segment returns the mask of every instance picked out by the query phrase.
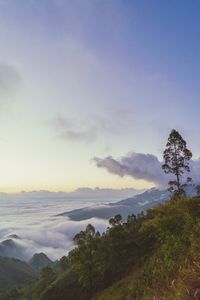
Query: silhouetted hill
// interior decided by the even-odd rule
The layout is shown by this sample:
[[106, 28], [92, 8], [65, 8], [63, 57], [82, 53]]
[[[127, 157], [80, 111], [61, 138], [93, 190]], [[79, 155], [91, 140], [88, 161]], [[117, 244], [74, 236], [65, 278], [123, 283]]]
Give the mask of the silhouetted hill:
[[45, 267], [52, 267], [54, 263], [43, 253], [37, 253], [35, 254], [34, 254], [32, 258], [28, 261], [28, 263], [34, 270], [38, 272]]
[[62, 216], [67, 216], [72, 220], [79, 221], [89, 219], [95, 217], [104, 219], [108, 219], [117, 214], [121, 214], [122, 218], [126, 219], [128, 215], [133, 213], [136, 214], [149, 208], [159, 203], [166, 201], [170, 197], [169, 192], [165, 190], [160, 190], [155, 188], [151, 188], [153, 189], [148, 190], [143, 193], [127, 199], [119, 201], [119, 202], [102, 205], [95, 205], [88, 207], [83, 208], [74, 210], [60, 214]]
[[[142, 193], [118, 202], [101, 205], [94, 205], [87, 207], [66, 212], [58, 215], [62, 216], [66, 216], [75, 221], [79, 221], [89, 219], [95, 217], [104, 219], [108, 219], [117, 214], [120, 214], [125, 221], [128, 215], [133, 214], [131, 213], [137, 214], [160, 203], [164, 202], [170, 198], [170, 193], [166, 190], [161, 190], [156, 188], [152, 188]], [[191, 197], [196, 195], [196, 185], [194, 184], [187, 185], [186, 194]]]

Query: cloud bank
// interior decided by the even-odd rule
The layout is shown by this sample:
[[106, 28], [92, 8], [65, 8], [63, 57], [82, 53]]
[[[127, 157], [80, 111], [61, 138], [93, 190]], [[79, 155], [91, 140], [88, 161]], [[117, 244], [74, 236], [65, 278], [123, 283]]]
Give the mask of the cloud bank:
[[[166, 175], [162, 170], [162, 166], [163, 162], [159, 161], [159, 160], [156, 156], [152, 154], [148, 154], [138, 153], [133, 152], [129, 154], [118, 159], [114, 159], [111, 155], [104, 158], [99, 158], [95, 157], [94, 160], [98, 168], [104, 168], [110, 173], [118, 175], [122, 177], [127, 175], [132, 177], [135, 179], [141, 179], [153, 183], [158, 187], [162, 187], [166, 186], [169, 179], [170, 175]], [[200, 159], [195, 160], [190, 160], [190, 171], [189, 175], [193, 178], [194, 183], [200, 183]]]
[[157, 186], [163, 186], [166, 182], [166, 177], [163, 173], [161, 168], [162, 164], [155, 155], [149, 154], [137, 153], [133, 152], [119, 159], [115, 159], [111, 156], [106, 157], [102, 159], [103, 158], [93, 158], [96, 163], [97, 167], [104, 168], [110, 173], [118, 175], [122, 177], [128, 175], [136, 179], [142, 179], [146, 181], [154, 183]]
[[[16, 226], [16, 228], [11, 228], [8, 226], [0, 240], [0, 243], [3, 242], [5, 254], [7, 256], [14, 257], [23, 260], [28, 260], [36, 253], [44, 252], [47, 256], [53, 260], [58, 259], [65, 255], [74, 247], [73, 238], [75, 234], [86, 228], [88, 223], [92, 224], [101, 232], [105, 231], [106, 227], [108, 226], [108, 222], [100, 219], [94, 218], [87, 220], [78, 222], [69, 220], [67, 217], [51, 217], [48, 221], [40, 222], [39, 221], [31, 224], [24, 224], [24, 226]], [[17, 234], [17, 238], [13, 237], [11, 242], [9, 235], [11, 234]]]
[[0, 255], [4, 255], [18, 258], [24, 260], [29, 260], [34, 253], [43, 252], [49, 256], [52, 260], [58, 259], [69, 252], [74, 245], [73, 240], [74, 235], [85, 228], [89, 222], [92, 224], [101, 232], [105, 231], [108, 225], [108, 221], [89, 216], [87, 220], [78, 221], [74, 221], [65, 216], [59, 215], [64, 212], [85, 207], [98, 207], [104, 203], [117, 201], [132, 196], [136, 193], [136, 189], [124, 189], [120, 190], [108, 189], [100, 189], [80, 188], [71, 193], [61, 192], [36, 191], [30, 192], [23, 192], [16, 194], [10, 194], [0, 193], [0, 201], [1, 205], [0, 216]]

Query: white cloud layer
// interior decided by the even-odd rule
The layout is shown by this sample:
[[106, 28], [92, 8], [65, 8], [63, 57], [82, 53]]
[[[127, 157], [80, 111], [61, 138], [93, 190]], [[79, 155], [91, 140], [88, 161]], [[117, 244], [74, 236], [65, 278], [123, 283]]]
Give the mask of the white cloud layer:
[[[108, 222], [102, 219], [94, 218], [82, 221], [73, 221], [65, 216], [57, 216], [58, 214], [78, 208], [104, 203], [120, 200], [116, 196], [118, 191], [106, 189], [101, 191], [101, 189], [92, 190], [88, 188], [83, 188], [71, 193], [52, 193], [45, 191], [21, 193], [13, 195], [0, 193], [0, 201], [1, 205], [0, 216], [0, 256], [3, 250], [5, 255], [18, 258], [24, 260], [28, 260], [35, 253], [43, 252], [49, 256], [52, 260], [58, 259], [69, 252], [74, 245], [73, 240], [74, 235], [85, 228], [89, 222], [92, 224], [102, 233], [108, 225]], [[130, 189], [119, 191], [119, 195], [131, 195], [131, 190], [134, 194], [134, 190]], [[98, 196], [95, 199], [94, 195]], [[19, 237], [18, 239], [15, 235]]]
[[[86, 227], [88, 223], [92, 224], [101, 232], [105, 230], [108, 224], [105, 220], [102, 220], [93, 218], [88, 220], [77, 222], [71, 221], [65, 217], [56, 217], [44, 222], [39, 222], [33, 225], [12, 229], [7, 227], [7, 236], [12, 232], [18, 235], [21, 239], [13, 239], [14, 243], [16, 244], [14, 248], [9, 248], [8, 246], [6, 255], [16, 257], [23, 260], [29, 260], [32, 255], [36, 253], [43, 252], [50, 258], [54, 260], [58, 259], [69, 252], [74, 246], [73, 239], [74, 235], [78, 232]], [[5, 234], [3, 238], [2, 236], [2, 241], [7, 239]]]

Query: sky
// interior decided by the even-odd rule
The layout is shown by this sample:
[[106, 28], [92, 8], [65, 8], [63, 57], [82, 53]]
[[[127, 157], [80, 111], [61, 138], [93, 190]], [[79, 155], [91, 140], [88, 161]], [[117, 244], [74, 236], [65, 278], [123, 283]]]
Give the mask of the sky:
[[161, 184], [162, 179], [158, 181], [158, 169], [161, 164], [163, 151], [170, 131], [175, 128], [183, 135], [193, 153], [193, 158], [199, 162], [200, 134], [199, 119], [200, 103], [199, 99], [200, 89], [200, 1], [115, 0], [0, 0], [0, 154], [0, 191], [10, 192], [46, 189], [52, 191], [71, 191], [79, 187], [122, 188], [147, 188]]

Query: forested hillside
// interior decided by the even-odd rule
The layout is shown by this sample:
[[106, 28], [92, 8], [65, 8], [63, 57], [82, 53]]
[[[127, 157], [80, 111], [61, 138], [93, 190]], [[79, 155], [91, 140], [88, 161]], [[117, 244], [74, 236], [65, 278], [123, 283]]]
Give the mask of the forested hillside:
[[118, 300], [139, 299], [143, 300], [152, 299], [175, 299], [179, 300], [194, 299], [200, 299], [200, 241], [199, 237], [200, 227], [200, 197], [188, 198], [175, 196], [169, 201], [152, 209], [148, 210], [146, 214], [141, 214], [137, 216], [129, 216], [126, 222], [122, 223], [119, 214], [110, 220], [110, 227], [102, 235], [90, 225], [74, 237], [78, 247], [71, 251], [67, 258], [62, 258], [58, 264], [52, 269], [48, 267], [43, 270], [39, 281], [19, 291], [14, 295], [8, 296], [14, 292], [12, 290], [0, 299], [41, 300], [70, 300], [74, 299], [89, 300]]

